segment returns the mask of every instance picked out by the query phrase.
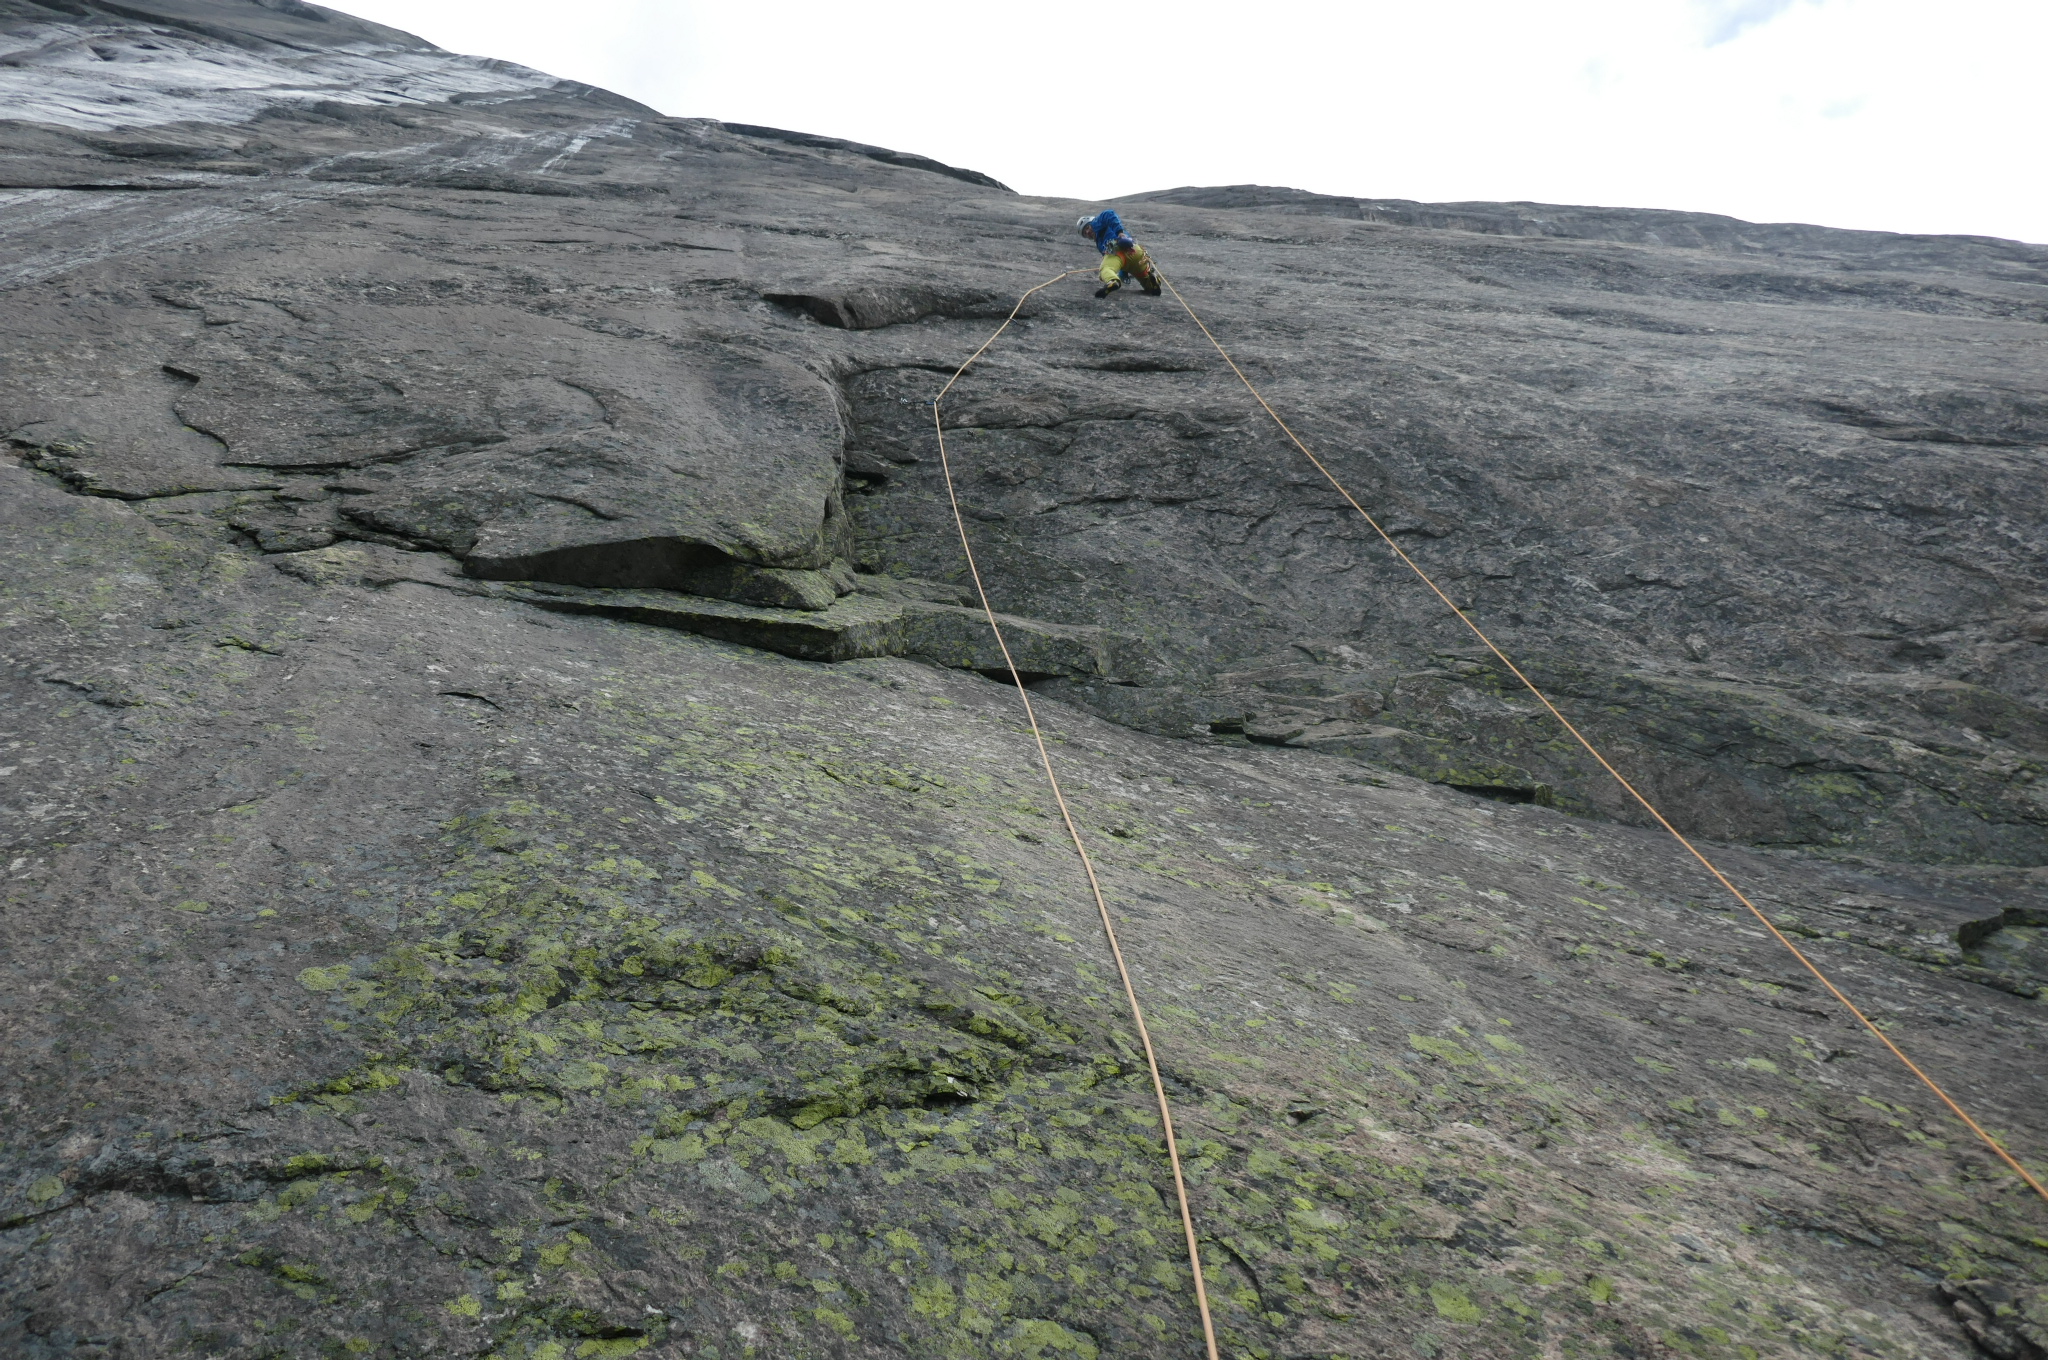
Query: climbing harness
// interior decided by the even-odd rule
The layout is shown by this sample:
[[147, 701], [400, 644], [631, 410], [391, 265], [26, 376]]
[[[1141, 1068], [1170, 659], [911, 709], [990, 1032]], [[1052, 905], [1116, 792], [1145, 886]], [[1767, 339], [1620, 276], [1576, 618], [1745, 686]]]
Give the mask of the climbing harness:
[[[1283, 420], [1173, 283], [1155, 264], [1153, 275], [1172, 295], [1259, 405], [1293, 445], [1360, 516], [1394, 555], [1440, 600], [1622, 788], [1784, 947], [1831, 995], [2035, 1193], [2048, 1203], [2048, 1189], [1835, 985], [1829, 977], [1621, 772], [1401, 546]], [[994, 333], [959, 366], [931, 404], [941, 468], [955, 525], [980, 605], [1018, 693], [1047, 782], [1086, 877], [1143, 1051], [1162, 1122], [1209, 1360], [1220, 1359], [1202, 1271], [1201, 1256], [1169, 1103], [1151, 1037], [1090, 855], [1060, 785], [1028, 691], [1016, 667], [975, 559], [958, 498], [943, 428], [941, 403], [971, 366], [1007, 331], [1031, 296], [1074, 275], [1096, 272], [1086, 268], [1066, 271], [1027, 290]]]

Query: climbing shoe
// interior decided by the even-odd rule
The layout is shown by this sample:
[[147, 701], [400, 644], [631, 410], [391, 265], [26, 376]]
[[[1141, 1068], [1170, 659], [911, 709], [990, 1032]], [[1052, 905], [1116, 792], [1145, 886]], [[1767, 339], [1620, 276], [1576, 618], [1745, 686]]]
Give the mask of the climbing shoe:
[[1160, 296], [1163, 291], [1160, 280], [1156, 274], [1140, 279], [1143, 291], [1150, 296]]
[[1120, 288], [1121, 284], [1119, 282], [1104, 285], [1096, 290], [1094, 296], [1099, 299], [1107, 298], [1110, 293]]

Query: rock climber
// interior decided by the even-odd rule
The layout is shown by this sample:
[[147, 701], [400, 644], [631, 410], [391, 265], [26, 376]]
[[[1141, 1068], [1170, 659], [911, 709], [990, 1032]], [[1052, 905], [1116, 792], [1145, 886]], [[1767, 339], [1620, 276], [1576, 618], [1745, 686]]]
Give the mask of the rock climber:
[[1148, 253], [1126, 232], [1117, 213], [1112, 209], [1106, 209], [1091, 217], [1083, 217], [1076, 223], [1079, 233], [1091, 238], [1102, 257], [1100, 272], [1101, 286], [1095, 293], [1096, 298], [1104, 298], [1121, 287], [1126, 276], [1135, 277], [1147, 295], [1158, 296], [1162, 291], [1160, 278]]

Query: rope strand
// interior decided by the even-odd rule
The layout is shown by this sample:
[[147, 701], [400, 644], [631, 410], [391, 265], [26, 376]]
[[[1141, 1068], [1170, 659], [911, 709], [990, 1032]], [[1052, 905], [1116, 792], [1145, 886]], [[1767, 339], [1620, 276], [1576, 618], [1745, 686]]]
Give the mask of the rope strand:
[[1443, 603], [1615, 781], [1730, 894], [1861, 1024], [2034, 1192], [2048, 1203], [2048, 1189], [1890, 1038], [1693, 843], [1662, 814], [1551, 701], [1542, 691], [1400, 546], [1275, 411], [1170, 280], [1160, 271], [1158, 276], [1229, 367], [1287, 438], [1361, 517], [1395, 555]]
[[1018, 672], [980, 575], [959, 505], [941, 419], [941, 402], [965, 373], [1008, 328], [1030, 296], [1073, 275], [1092, 271], [1080, 269], [1066, 271], [1025, 292], [1002, 324], [954, 373], [932, 403], [942, 473], [962, 549], [980, 604], [1021, 701], [1045, 777], [1087, 879], [1143, 1051], [1161, 1119], [1209, 1360], [1219, 1360], [1217, 1341], [1206, 1292], [1199, 1248], [1168, 1098], [1150, 1034], [1091, 858], [1057, 777], [1029, 693]]

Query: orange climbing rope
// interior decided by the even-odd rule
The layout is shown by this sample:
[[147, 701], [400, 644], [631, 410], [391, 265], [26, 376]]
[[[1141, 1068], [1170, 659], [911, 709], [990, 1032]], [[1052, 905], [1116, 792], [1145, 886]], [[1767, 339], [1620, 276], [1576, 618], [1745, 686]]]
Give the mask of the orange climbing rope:
[[1679, 831], [1649, 799], [1633, 785], [1553, 703], [1549, 698], [1399, 545], [1275, 411], [1163, 271], [1158, 276], [1253, 397], [1297, 449], [1364, 520], [1395, 555], [1441, 601], [1631, 797], [1769, 931], [1829, 993], [1956, 1116], [1978, 1138], [2046, 1202], [2048, 1189], [1837, 987], [1832, 980], [1771, 921], [1692, 841]]
[[979, 601], [1021, 700], [1045, 776], [1075, 850], [1080, 858], [1143, 1050], [1162, 1123], [1209, 1360], [1219, 1360], [1216, 1336], [1206, 1293], [1199, 1248], [1169, 1103], [1151, 1037], [1090, 855], [1061, 788], [1028, 691], [1018, 673], [976, 563], [957, 496], [941, 418], [941, 403], [966, 371], [1006, 331], [1030, 296], [1075, 274], [1093, 272], [1081, 269], [1067, 271], [1025, 292], [999, 328], [955, 372], [932, 403], [942, 471], [962, 549]]
[[[1805, 954], [1570, 721], [1549, 698], [1391, 536], [1283, 420], [1163, 271], [1157, 275], [1266, 414], [1407, 568], [1445, 605], [1588, 753], [1681, 846], [1780, 943], [1860, 1023], [2036, 1194], [2048, 1203], [2048, 1188], [1916, 1063]], [[1209, 1360], [1220, 1359], [1203, 1275], [1200, 1252], [1169, 1104], [1151, 1037], [1091, 858], [1060, 785], [1028, 691], [1018, 673], [973, 554], [959, 502], [943, 428], [941, 403], [968, 370], [1007, 330], [1032, 295], [1087, 269], [1068, 270], [1025, 291], [997, 330], [958, 367], [932, 403], [935, 432], [951, 511], [979, 602], [1019, 694], [1047, 782], [1086, 876], [1144, 1053], [1161, 1117]]]

